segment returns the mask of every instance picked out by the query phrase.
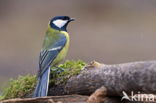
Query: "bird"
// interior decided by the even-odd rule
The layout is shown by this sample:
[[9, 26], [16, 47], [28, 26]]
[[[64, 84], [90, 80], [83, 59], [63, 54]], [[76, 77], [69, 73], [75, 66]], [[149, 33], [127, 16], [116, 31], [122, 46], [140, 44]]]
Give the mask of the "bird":
[[70, 39], [69, 35], [67, 31], [67, 27], [70, 22], [73, 21], [74, 21], [74, 19], [69, 17], [70, 16], [57, 16], [53, 18], [52, 18], [48, 24], [48, 28], [45, 35], [42, 47], [39, 58], [39, 70], [37, 78], [38, 79], [36, 87], [34, 93], [33, 97], [40, 97], [47, 96], [48, 92], [49, 81], [50, 73], [50, 68], [53, 67], [57, 66], [65, 57], [68, 51]]

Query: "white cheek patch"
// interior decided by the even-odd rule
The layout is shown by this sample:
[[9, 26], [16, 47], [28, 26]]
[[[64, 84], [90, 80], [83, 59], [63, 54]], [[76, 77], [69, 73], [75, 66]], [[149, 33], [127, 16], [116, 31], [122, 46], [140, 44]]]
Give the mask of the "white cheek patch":
[[57, 25], [56, 26], [60, 28], [64, 26], [68, 21], [66, 20], [55, 20], [54, 22], [53, 20], [53, 24]]

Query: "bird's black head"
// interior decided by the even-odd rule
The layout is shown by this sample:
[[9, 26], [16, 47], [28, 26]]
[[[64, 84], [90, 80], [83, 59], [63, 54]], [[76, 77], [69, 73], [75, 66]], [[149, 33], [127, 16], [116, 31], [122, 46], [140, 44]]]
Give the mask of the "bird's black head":
[[57, 30], [66, 31], [68, 31], [66, 29], [68, 24], [70, 21], [74, 21], [74, 19], [73, 19], [68, 16], [57, 16], [53, 18], [52, 19], [50, 22], [50, 26], [55, 29]]

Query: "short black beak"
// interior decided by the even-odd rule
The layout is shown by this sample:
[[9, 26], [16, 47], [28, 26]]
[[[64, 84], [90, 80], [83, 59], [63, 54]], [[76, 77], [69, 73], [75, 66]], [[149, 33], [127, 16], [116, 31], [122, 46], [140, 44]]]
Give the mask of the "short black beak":
[[74, 20], [76, 19], [72, 18], [68, 21], [76, 21]]

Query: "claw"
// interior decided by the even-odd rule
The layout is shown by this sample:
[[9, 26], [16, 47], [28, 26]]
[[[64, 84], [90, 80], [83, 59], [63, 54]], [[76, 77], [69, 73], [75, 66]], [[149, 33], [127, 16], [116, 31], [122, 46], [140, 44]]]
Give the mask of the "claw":
[[59, 74], [64, 71], [64, 69], [59, 67], [56, 67], [51, 69], [53, 73], [54, 72], [57, 74]]

